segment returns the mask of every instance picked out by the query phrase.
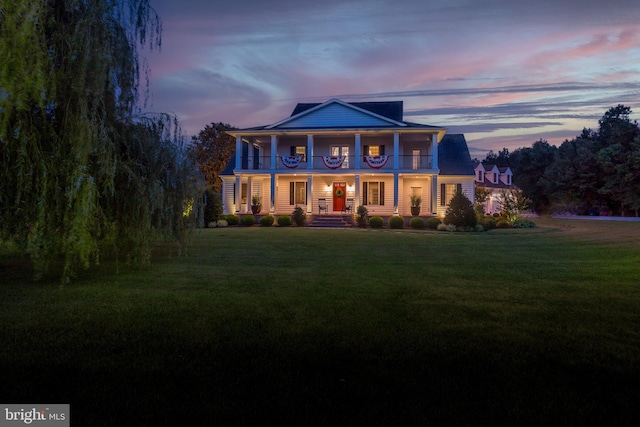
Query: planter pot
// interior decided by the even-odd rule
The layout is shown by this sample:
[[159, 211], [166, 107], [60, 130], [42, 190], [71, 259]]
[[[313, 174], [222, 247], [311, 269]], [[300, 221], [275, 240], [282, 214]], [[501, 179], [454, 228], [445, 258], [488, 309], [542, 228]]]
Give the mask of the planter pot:
[[410, 207], [412, 216], [418, 216], [421, 208], [419, 206], [417, 207]]
[[261, 205], [251, 205], [251, 210], [253, 214], [258, 214], [261, 210]]

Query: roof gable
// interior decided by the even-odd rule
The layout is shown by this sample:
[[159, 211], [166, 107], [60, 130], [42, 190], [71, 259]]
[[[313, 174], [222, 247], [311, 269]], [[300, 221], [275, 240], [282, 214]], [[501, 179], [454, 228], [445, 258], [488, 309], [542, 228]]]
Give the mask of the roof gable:
[[[333, 99], [321, 104], [298, 104], [293, 115], [286, 119], [267, 127], [267, 129], [315, 128], [328, 128], [389, 127], [405, 127], [406, 123], [389, 118], [367, 109], [361, 107], [355, 104], [349, 104], [337, 99]], [[382, 104], [380, 103], [360, 103], [363, 104]]]

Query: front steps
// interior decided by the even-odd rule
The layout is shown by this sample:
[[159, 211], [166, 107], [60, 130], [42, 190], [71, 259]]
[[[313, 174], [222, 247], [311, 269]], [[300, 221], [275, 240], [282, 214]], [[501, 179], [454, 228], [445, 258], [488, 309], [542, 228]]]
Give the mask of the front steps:
[[350, 215], [313, 215], [308, 225], [309, 227], [326, 228], [348, 228], [352, 227], [352, 221]]

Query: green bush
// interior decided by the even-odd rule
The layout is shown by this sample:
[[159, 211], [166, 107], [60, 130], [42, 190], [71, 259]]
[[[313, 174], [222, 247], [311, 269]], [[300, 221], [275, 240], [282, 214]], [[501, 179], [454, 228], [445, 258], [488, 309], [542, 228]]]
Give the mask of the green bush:
[[522, 218], [518, 218], [513, 222], [512, 227], [515, 228], [535, 228], [536, 226], [535, 222], [532, 221], [527, 219]]
[[234, 215], [226, 215], [221, 219], [225, 219], [227, 222], [229, 226], [239, 225], [240, 218], [238, 216]]
[[216, 193], [211, 189], [209, 188], [204, 191], [204, 210], [203, 214], [204, 218], [204, 224], [210, 225], [211, 223], [215, 224], [217, 220], [222, 218], [223, 207], [222, 206], [222, 197], [220, 193]]
[[458, 227], [470, 227], [475, 228], [477, 221], [476, 213], [471, 202], [464, 194], [461, 190], [457, 190], [450, 202], [447, 208], [444, 220], [445, 224], [452, 224]]
[[368, 210], [365, 205], [360, 205], [357, 210], [356, 221], [357, 225], [362, 228], [366, 228], [369, 222], [368, 214]]
[[510, 226], [508, 222], [506, 220], [502, 219], [503, 220], [499, 220], [496, 225], [497, 228], [510, 228]]
[[429, 229], [437, 229], [438, 227], [442, 222], [439, 218], [435, 217], [432, 217], [428, 219], [426, 225]]
[[259, 221], [261, 226], [266, 226], [264, 227], [272, 226], [274, 222], [274, 217], [270, 215], [264, 215], [266, 216], [262, 216]]
[[414, 229], [422, 229], [425, 227], [425, 223], [423, 219], [419, 217], [415, 217], [410, 220], [410, 227]]
[[493, 217], [489, 216], [485, 216], [480, 222], [484, 228], [484, 229], [489, 230], [496, 228], [496, 221]]
[[243, 226], [247, 226], [249, 227], [254, 225], [256, 221], [255, 217], [252, 215], [244, 215], [240, 218], [240, 222]]
[[453, 232], [457, 231], [457, 227], [455, 225], [451, 224], [446, 224], [442, 223], [437, 226], [437, 230], [440, 231], [446, 231]]
[[400, 216], [394, 216], [389, 219], [389, 227], [393, 229], [400, 229], [404, 227], [404, 218]]
[[372, 216], [369, 221], [369, 225], [373, 228], [382, 228], [384, 224], [384, 220], [382, 217], [378, 216]]
[[228, 224], [227, 220], [223, 219], [219, 219], [216, 223], [215, 227], [227, 227], [228, 225]]
[[306, 221], [306, 214], [302, 208], [298, 206], [296, 206], [291, 216], [291, 220], [298, 226], [304, 226]]
[[484, 230], [484, 228], [482, 224], [477, 224], [475, 228], [475, 231], [478, 232], [483, 232]]
[[292, 224], [292, 222], [290, 216], [284, 215], [280, 216], [279, 216], [277, 221], [279, 226], [285, 227], [293, 225]]

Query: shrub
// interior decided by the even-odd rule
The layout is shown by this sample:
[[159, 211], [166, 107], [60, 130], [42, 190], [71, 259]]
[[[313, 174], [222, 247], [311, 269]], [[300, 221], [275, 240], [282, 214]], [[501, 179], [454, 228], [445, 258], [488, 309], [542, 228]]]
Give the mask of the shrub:
[[437, 230], [440, 231], [445, 231], [454, 232], [458, 229], [457, 228], [455, 225], [451, 224], [446, 224], [442, 223], [437, 226]]
[[513, 228], [535, 228], [536, 226], [535, 222], [532, 221], [527, 219], [521, 218], [517, 218], [512, 225]]
[[484, 228], [482, 224], [477, 224], [475, 228], [475, 231], [478, 232], [483, 232], [484, 230]]
[[292, 224], [292, 222], [290, 216], [284, 215], [280, 216], [279, 216], [277, 221], [279, 226], [285, 227], [293, 225]]
[[485, 216], [481, 221], [481, 223], [484, 228], [484, 229], [488, 230], [496, 228], [496, 221], [493, 217], [489, 216]]
[[496, 212], [497, 213], [493, 213], [493, 217], [495, 218], [499, 218], [500, 216], [500, 214]]
[[445, 215], [444, 222], [447, 224], [452, 224], [458, 227], [470, 227], [474, 228], [477, 222], [476, 213], [470, 200], [465, 196], [461, 190], [457, 190], [450, 202]]
[[497, 222], [496, 227], [499, 228], [510, 228], [510, 227], [509, 223], [505, 220], [501, 220]]
[[238, 225], [240, 220], [238, 216], [234, 215], [227, 215], [222, 218], [223, 220], [224, 218], [227, 222], [229, 226], [231, 226]]
[[414, 229], [422, 229], [425, 227], [425, 223], [423, 219], [419, 217], [415, 217], [410, 220], [410, 227]]
[[394, 216], [389, 219], [389, 227], [393, 229], [400, 229], [404, 227], [404, 218], [400, 216]]
[[291, 220], [298, 226], [304, 226], [306, 221], [306, 214], [302, 208], [298, 206], [296, 206], [291, 216]]
[[435, 217], [432, 217], [428, 219], [426, 224], [429, 229], [437, 229], [438, 227], [442, 222], [439, 218]]
[[369, 225], [373, 228], [382, 228], [384, 224], [384, 220], [382, 217], [378, 216], [372, 216], [369, 221]]
[[227, 227], [228, 225], [228, 224], [227, 220], [223, 219], [220, 219], [216, 222], [216, 226], [219, 227]]
[[274, 222], [274, 217], [270, 215], [264, 215], [266, 216], [262, 216], [259, 221], [261, 226], [266, 226], [264, 227], [272, 226]]
[[252, 215], [244, 215], [240, 218], [240, 222], [243, 226], [247, 226], [249, 227], [254, 225], [256, 221], [254, 216]]
[[208, 225], [212, 223], [215, 224], [217, 220], [222, 218], [223, 207], [222, 206], [222, 197], [220, 193], [215, 193], [211, 188], [205, 190], [204, 195], [204, 210], [203, 214], [204, 218], [204, 223]]
[[367, 227], [367, 226], [369, 222], [368, 213], [368, 209], [363, 205], [362, 205], [357, 208], [356, 222], [359, 227], [363, 228]]

